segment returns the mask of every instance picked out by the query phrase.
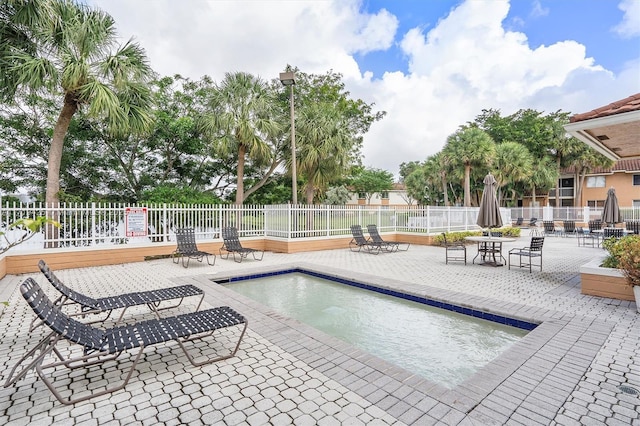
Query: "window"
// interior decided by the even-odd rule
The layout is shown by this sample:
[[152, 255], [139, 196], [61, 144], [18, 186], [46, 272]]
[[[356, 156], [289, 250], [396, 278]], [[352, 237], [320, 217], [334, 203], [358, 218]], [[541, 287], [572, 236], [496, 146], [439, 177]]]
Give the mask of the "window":
[[640, 186], [640, 174], [635, 174], [637, 175], [633, 175], [633, 185], [636, 186]]
[[633, 200], [632, 203], [633, 208], [640, 208], [640, 200]]
[[389, 195], [388, 191], [383, 191], [381, 194], [381, 198], [384, 199], [389, 199]]
[[574, 179], [572, 178], [562, 178], [564, 179], [560, 179], [560, 187], [563, 188], [573, 188], [574, 184]]
[[604, 200], [588, 200], [587, 202], [587, 206], [591, 208], [600, 208], [604, 207]]
[[590, 188], [603, 188], [606, 186], [605, 183], [605, 176], [589, 176], [591, 177], [587, 177], [586, 187]]

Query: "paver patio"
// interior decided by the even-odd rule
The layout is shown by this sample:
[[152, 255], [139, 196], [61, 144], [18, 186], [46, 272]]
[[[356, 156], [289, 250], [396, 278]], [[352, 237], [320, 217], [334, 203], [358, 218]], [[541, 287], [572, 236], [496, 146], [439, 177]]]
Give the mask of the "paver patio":
[[[148, 348], [126, 389], [71, 406], [61, 406], [33, 371], [10, 388], [0, 388], [0, 424], [224, 424], [327, 425], [340, 424], [497, 425], [502, 424], [579, 425], [583, 424], [640, 425], [640, 396], [620, 391], [621, 384], [640, 390], [640, 317], [634, 303], [580, 295], [578, 267], [603, 252], [600, 248], [578, 247], [575, 238], [548, 237], [545, 241], [543, 272], [453, 263], [446, 265], [443, 247], [412, 246], [409, 251], [375, 256], [346, 249], [293, 254], [266, 253], [262, 262], [246, 261], [240, 264], [219, 259], [213, 267], [192, 262], [188, 270], [163, 259], [133, 264], [55, 271], [72, 288], [97, 296], [190, 283], [205, 289], [207, 306], [228, 305], [247, 316], [250, 326], [236, 357], [200, 368], [193, 367], [174, 343]], [[296, 267], [354, 279], [460, 305], [542, 324], [467, 382], [449, 390], [291, 319], [286, 318], [211, 281], [215, 279]], [[0, 317], [0, 362], [3, 384], [9, 368], [46, 333], [42, 327], [31, 334], [27, 332], [33, 314], [16, 289], [25, 276], [8, 276], [0, 280], [0, 300], [9, 300]], [[57, 373], [56, 383], [68, 384], [75, 394], [87, 392], [88, 378], [98, 386], [120, 377], [122, 368], [104, 368]], [[51, 296], [56, 295], [42, 275], [31, 274]], [[505, 244], [505, 249], [527, 245], [529, 237], [524, 235], [517, 242]], [[139, 320], [150, 315], [146, 308], [126, 314]], [[209, 352], [226, 342], [223, 333], [215, 344], [200, 347]], [[187, 312], [194, 307], [187, 303], [171, 313]], [[132, 361], [128, 354], [119, 361], [125, 366]]]

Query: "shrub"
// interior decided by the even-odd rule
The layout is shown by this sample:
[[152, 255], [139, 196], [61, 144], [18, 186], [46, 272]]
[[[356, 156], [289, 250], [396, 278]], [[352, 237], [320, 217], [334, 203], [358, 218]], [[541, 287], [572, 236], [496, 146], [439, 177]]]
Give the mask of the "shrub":
[[627, 279], [628, 285], [640, 285], [640, 235], [629, 235], [617, 240], [613, 238], [604, 241], [603, 246], [609, 252], [609, 256], [603, 261], [603, 267], [617, 268], [621, 270]]

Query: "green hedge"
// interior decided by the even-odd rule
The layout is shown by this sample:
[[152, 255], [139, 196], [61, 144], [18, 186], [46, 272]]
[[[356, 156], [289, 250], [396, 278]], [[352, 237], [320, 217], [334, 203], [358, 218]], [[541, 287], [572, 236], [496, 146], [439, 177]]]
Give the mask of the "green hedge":
[[[455, 232], [444, 233], [446, 234], [447, 241], [451, 242], [464, 241], [465, 237], [472, 236], [482, 236], [482, 231], [459, 231]], [[521, 237], [521, 229], [516, 227], [504, 227], [502, 228], [496, 228], [492, 229], [492, 232], [502, 232], [504, 237]], [[441, 233], [434, 238], [435, 243], [439, 245], [443, 245], [443, 238]]]

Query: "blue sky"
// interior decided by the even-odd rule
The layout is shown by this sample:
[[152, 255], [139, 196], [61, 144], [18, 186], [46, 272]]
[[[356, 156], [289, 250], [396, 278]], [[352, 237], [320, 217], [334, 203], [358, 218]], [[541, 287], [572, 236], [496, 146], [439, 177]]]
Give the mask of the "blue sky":
[[[505, 22], [505, 28], [524, 32], [527, 36], [529, 44], [533, 48], [543, 45], [549, 45], [562, 40], [574, 40], [586, 46], [586, 55], [595, 59], [597, 63], [614, 72], [622, 71], [623, 63], [640, 57], [640, 40], [637, 36], [624, 38], [612, 29], [623, 20], [623, 11], [618, 8], [619, 2], [612, 0], [562, 0], [540, 1], [518, 0], [511, 2], [511, 7]], [[420, 27], [427, 30], [436, 25], [439, 19], [449, 13], [453, 7], [462, 1], [439, 0], [365, 0], [362, 4], [363, 10], [373, 13], [383, 8], [395, 15], [399, 22], [396, 40], [413, 27]], [[376, 78], [381, 76], [385, 71], [396, 70], [407, 72], [406, 59], [398, 49], [393, 47], [387, 50], [373, 52], [363, 55], [357, 55], [356, 59], [361, 68], [373, 71]], [[636, 16], [636, 25], [640, 28], [640, 17]]]
[[132, 37], [146, 49], [153, 68], [162, 75], [181, 74], [196, 80], [206, 74], [219, 82], [226, 72], [246, 71], [267, 79], [274, 79], [289, 63], [308, 73], [340, 72], [350, 93], [387, 112], [383, 120], [374, 124], [364, 138], [363, 162], [366, 166], [384, 169], [396, 174], [402, 161], [421, 161], [438, 152], [459, 126], [474, 119], [484, 109], [497, 109], [506, 115], [528, 107], [543, 112], [563, 111], [582, 113], [640, 92], [640, 0], [258, 0], [156, 0], [150, 1], [110, 0], [86, 0], [110, 13], [116, 20], [119, 34], [125, 39]]

